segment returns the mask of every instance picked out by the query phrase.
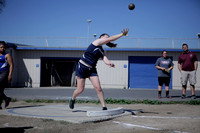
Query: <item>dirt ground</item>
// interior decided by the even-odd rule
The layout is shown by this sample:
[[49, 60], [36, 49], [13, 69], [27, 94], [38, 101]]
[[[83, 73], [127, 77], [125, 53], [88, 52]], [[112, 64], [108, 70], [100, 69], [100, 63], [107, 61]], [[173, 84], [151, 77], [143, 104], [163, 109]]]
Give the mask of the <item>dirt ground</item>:
[[[75, 124], [62, 121], [56, 121], [49, 119], [31, 118], [7, 115], [0, 115], [0, 133], [8, 132], [21, 133], [64, 133], [94, 133], [134, 133], [132, 132], [141, 133], [200, 133], [200, 106], [176, 104], [166, 105], [150, 105], [140, 104], [122, 105], [118, 105], [107, 105], [108, 107], [113, 108], [118, 107], [122, 107], [127, 110], [141, 110], [141, 112], [136, 115], [132, 115], [120, 117], [106, 121], [93, 123]], [[10, 108], [14, 107], [36, 105], [44, 105], [57, 104], [55, 103], [27, 103], [23, 101], [11, 102]], [[88, 106], [93, 104], [84, 104]]]

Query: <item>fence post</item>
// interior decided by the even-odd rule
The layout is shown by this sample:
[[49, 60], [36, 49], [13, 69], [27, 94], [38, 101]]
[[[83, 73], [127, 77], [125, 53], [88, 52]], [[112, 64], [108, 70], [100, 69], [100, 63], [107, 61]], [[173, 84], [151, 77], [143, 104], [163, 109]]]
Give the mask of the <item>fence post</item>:
[[46, 38], [46, 47], [48, 47], [48, 42]]
[[172, 48], [174, 48], [174, 39], [172, 39]]
[[139, 47], [140, 49], [140, 39], [138, 39]]

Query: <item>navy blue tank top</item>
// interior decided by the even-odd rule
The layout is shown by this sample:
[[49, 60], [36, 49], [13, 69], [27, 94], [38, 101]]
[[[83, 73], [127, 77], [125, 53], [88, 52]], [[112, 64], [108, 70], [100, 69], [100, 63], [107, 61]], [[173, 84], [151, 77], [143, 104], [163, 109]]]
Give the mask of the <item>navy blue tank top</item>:
[[6, 54], [2, 55], [0, 55], [0, 71], [8, 70], [8, 65], [7, 61], [5, 57]]
[[95, 46], [95, 45], [91, 43], [83, 55], [84, 56], [80, 59], [89, 65], [93, 67], [95, 67], [99, 58], [102, 58], [102, 60], [104, 55], [104, 51], [102, 47], [103, 46]]

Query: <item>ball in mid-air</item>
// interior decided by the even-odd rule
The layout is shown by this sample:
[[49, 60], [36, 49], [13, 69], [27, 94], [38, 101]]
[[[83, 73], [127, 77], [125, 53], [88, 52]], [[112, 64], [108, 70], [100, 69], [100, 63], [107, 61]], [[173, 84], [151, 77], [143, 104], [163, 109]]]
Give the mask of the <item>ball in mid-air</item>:
[[131, 3], [128, 5], [128, 7], [130, 10], [134, 10], [135, 8], [135, 4]]

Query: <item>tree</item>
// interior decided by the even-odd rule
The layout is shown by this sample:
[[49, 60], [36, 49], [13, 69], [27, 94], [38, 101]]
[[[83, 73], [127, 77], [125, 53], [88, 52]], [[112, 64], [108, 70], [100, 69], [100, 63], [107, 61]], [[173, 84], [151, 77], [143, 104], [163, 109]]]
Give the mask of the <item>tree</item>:
[[5, 9], [6, 4], [6, 0], [0, 0], [0, 14], [2, 11], [4, 7]]

